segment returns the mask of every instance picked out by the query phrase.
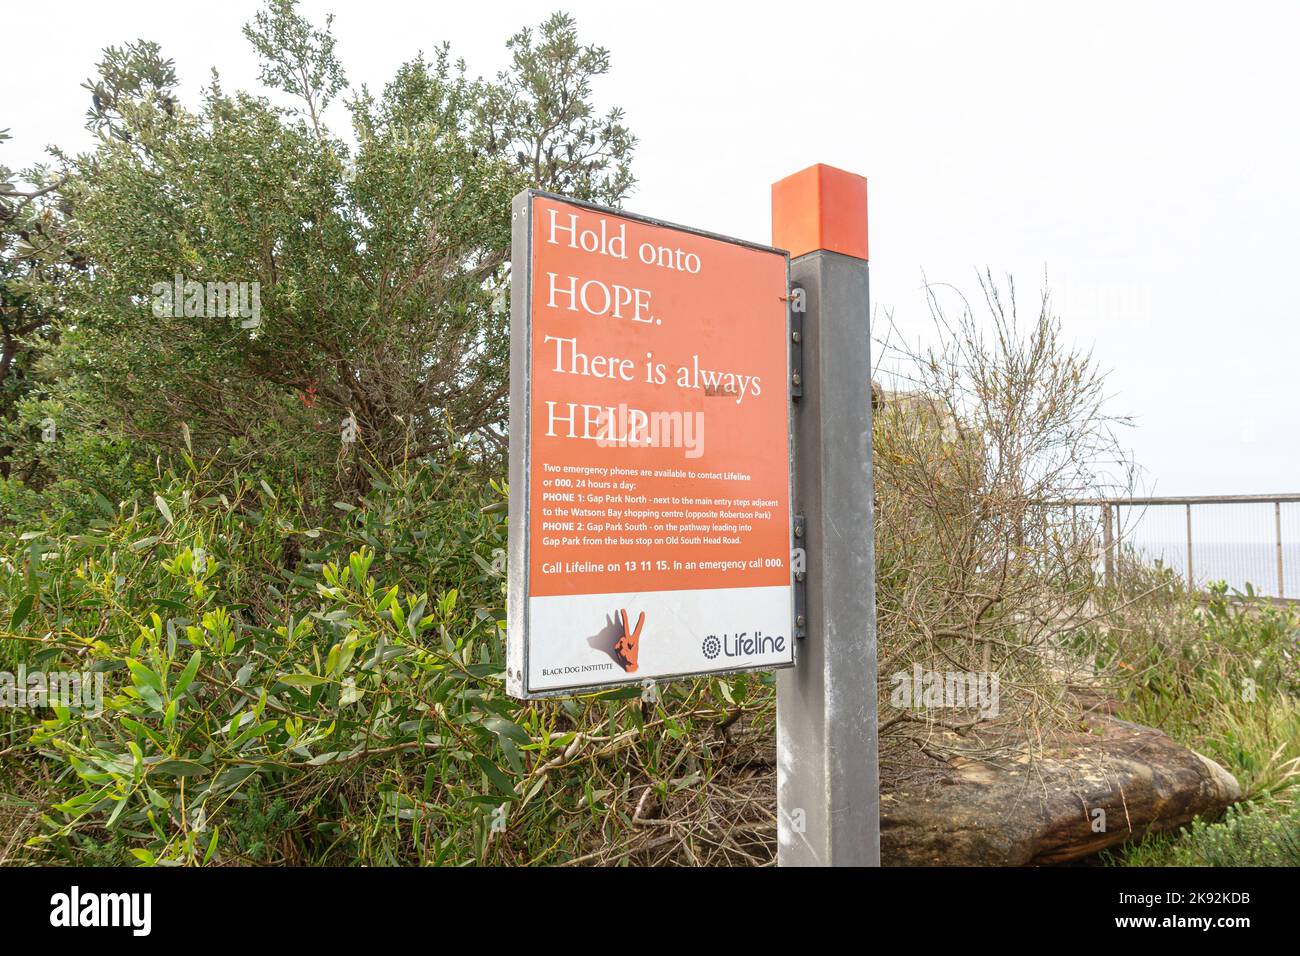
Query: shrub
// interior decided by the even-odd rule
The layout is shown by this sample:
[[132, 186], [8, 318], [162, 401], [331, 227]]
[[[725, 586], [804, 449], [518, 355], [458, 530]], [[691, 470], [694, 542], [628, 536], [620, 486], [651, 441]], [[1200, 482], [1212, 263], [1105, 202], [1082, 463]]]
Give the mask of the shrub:
[[1106, 617], [1075, 633], [1071, 647], [1087, 662], [1094, 675], [1119, 703], [1119, 717], [1165, 730], [1171, 737], [1219, 762], [1237, 777], [1246, 798], [1274, 797], [1285, 802], [1300, 781], [1300, 620], [1296, 608], [1249, 600], [1247, 595], [1232, 595], [1221, 585], [1190, 594], [1177, 576], [1163, 568], [1146, 567], [1126, 558], [1123, 569], [1124, 594], [1107, 593]]
[[1229, 807], [1223, 822], [1211, 823], [1198, 819], [1175, 836], [1151, 837], [1121, 853], [1107, 853], [1107, 863], [1135, 866], [1202, 866], [1225, 867], [1248, 866], [1300, 866], [1300, 805], [1287, 808], [1271, 804]]
[[[57, 708], [32, 719], [29, 742], [0, 760], [42, 794], [42, 826], [28, 848], [34, 859], [149, 864], [559, 862], [588, 854], [611, 859], [652, 851], [762, 863], [770, 854], [770, 836], [737, 837], [725, 797], [712, 804], [700, 797], [722, 752], [735, 752], [738, 718], [771, 716], [771, 684], [753, 679], [687, 682], [647, 701], [636, 687], [566, 701], [519, 703], [503, 691], [503, 489], [481, 482], [463, 459], [375, 472], [366, 498], [338, 504], [333, 527], [306, 526], [296, 503], [260, 482], [213, 476], [191, 462], [186, 473], [169, 477], [149, 508], [129, 507], [73, 536], [30, 532], [5, 555], [2, 578], [7, 645], [29, 668], [95, 670], [108, 678], [103, 710], [99, 715]], [[649, 826], [672, 803], [683, 825]], [[738, 816], [771, 823], [741, 800]], [[713, 825], [722, 837], [703, 845]]]
[[[1091, 617], [1097, 588], [1093, 568], [1095, 528], [1077, 520], [1066, 501], [1107, 491], [1114, 468], [1125, 462], [1113, 430], [1121, 421], [1104, 412], [1104, 376], [1093, 358], [1066, 342], [1046, 291], [1027, 321], [1021, 317], [1013, 283], [997, 284], [988, 273], [981, 277], [982, 306], [978, 308], [945, 286], [925, 286], [935, 333], [928, 344], [910, 345], [891, 327], [878, 374], [891, 387], [880, 391], [873, 426], [880, 675], [912, 670], [992, 672], [999, 676], [999, 719], [1029, 732], [1000, 736], [1002, 742], [1037, 738], [1077, 716], [1077, 708], [1064, 694], [1062, 643]], [[937, 726], [958, 731], [962, 757], [991, 748], [974, 740], [986, 715], [955, 712], [947, 722], [932, 712], [892, 709], [882, 699], [882, 753], [901, 747], [942, 754], [949, 750]]]

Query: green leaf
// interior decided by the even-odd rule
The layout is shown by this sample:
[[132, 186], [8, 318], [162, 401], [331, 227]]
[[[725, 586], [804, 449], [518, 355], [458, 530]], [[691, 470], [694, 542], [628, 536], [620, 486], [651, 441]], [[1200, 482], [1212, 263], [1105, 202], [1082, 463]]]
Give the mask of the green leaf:
[[522, 776], [525, 769], [516, 744], [510, 739], [506, 737], [500, 737], [499, 742], [511, 770], [516, 774]]
[[406, 625], [406, 629], [412, 638], [418, 638], [418, 625], [423, 617], [426, 603], [426, 598], [422, 595], [411, 606]]
[[163, 686], [160, 676], [143, 664], [132, 659], [127, 659], [127, 664], [132, 674], [133, 682], [137, 687], [143, 688], [148, 687], [159, 693], [162, 693]]
[[92, 494], [95, 504], [104, 515], [109, 518], [113, 518], [116, 514], [116, 510], [112, 504], [99, 491], [92, 489]]
[[166, 746], [164, 738], [156, 731], [144, 724], [131, 718], [123, 716], [120, 721], [124, 727], [139, 735], [147, 738], [154, 742], [158, 747], [163, 748]]
[[507, 738], [521, 745], [527, 745], [533, 742], [530, 736], [517, 724], [502, 717], [492, 716], [483, 721], [485, 727], [500, 737]]
[[328, 678], [307, 674], [292, 674], [290, 675], [283, 675], [278, 678], [280, 682], [292, 687], [303, 689], [307, 689], [321, 685], [329, 682]]
[[172, 692], [172, 697], [177, 697], [184, 693], [193, 681], [198, 671], [201, 659], [201, 652], [195, 651], [189, 662], [182, 672]]
[[231, 789], [240, 785], [247, 779], [257, 773], [259, 768], [255, 766], [239, 766], [228, 768], [220, 773], [214, 782], [210, 785], [212, 792], [220, 792]]
[[125, 796], [115, 802], [116, 804], [105, 825], [109, 830], [113, 829], [118, 819], [126, 807], [129, 801], [129, 797]]
[[277, 727], [277, 721], [271, 720], [250, 727], [238, 735], [230, 744], [231, 749], [237, 749], [250, 739], [264, 735]]
[[500, 794], [511, 797], [516, 796], [511, 781], [495, 764], [482, 755], [475, 755], [473, 758], [474, 762], [487, 777], [489, 781], [497, 790]]
[[27, 593], [18, 603], [13, 612], [10, 626], [11, 630], [16, 630], [27, 618], [33, 606], [35, 595], [31, 593]]
[[208, 768], [198, 762], [180, 759], [164, 760], [150, 768], [151, 772], [168, 776], [183, 777], [199, 776], [208, 773]]
[[633, 699], [641, 696], [643, 692], [639, 686], [631, 686], [631, 687], [603, 692], [594, 695], [592, 699], [599, 700], [616, 701]]
[[205, 854], [203, 858], [203, 863], [206, 864], [210, 862], [215, 852], [217, 846], [220, 830], [220, 826], [215, 826], [208, 846]]

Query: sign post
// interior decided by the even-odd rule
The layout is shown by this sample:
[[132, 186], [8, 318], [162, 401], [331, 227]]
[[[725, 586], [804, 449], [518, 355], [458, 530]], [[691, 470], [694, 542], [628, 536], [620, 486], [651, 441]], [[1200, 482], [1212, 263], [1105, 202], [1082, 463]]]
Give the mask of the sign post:
[[788, 259], [784, 252], [528, 189], [513, 202], [507, 687], [520, 698], [577, 694], [625, 684], [712, 673], [781, 668], [794, 664], [794, 615]]
[[879, 865], [879, 784], [877, 754], [876, 646], [871, 454], [872, 446], [866, 179], [820, 164], [775, 183], [772, 190], [773, 244], [790, 250], [792, 285], [803, 290], [806, 310], [801, 330], [803, 394], [796, 406], [796, 510], [804, 516], [802, 543], [807, 555], [807, 637], [798, 643], [798, 667], [778, 674], [778, 852], [780, 865]]

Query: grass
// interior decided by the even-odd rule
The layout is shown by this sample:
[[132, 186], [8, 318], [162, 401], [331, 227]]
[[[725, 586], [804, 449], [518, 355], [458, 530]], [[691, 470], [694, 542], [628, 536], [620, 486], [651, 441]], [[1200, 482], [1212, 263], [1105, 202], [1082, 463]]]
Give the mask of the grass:
[[1156, 835], [1102, 855], [1109, 865], [1144, 866], [1300, 866], [1300, 669], [1300, 611], [1243, 600], [1220, 585], [1211, 587], [1207, 595], [1192, 595], [1154, 570], [1129, 591], [1143, 596], [1118, 610], [1104, 635], [1090, 635], [1096, 668], [1112, 678], [1121, 718], [1161, 729], [1179, 742], [1219, 763], [1237, 778], [1244, 799], [1220, 821], [1198, 820], [1174, 834]]

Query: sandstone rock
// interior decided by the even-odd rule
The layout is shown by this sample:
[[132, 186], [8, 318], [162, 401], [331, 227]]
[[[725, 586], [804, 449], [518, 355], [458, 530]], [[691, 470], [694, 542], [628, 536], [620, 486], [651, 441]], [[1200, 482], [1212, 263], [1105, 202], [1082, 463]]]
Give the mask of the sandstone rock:
[[[1242, 796], [1236, 780], [1218, 764], [1178, 744], [1162, 732], [1102, 715], [1088, 718], [1092, 733], [1072, 734], [1032, 763], [1025, 758], [988, 762], [954, 759], [942, 779], [897, 787], [881, 796], [882, 860], [885, 865], [997, 865], [1010, 866], [1066, 863], [1148, 833], [1175, 829], [1198, 816], [1215, 816]], [[1097, 832], [1097, 810], [1104, 811], [1104, 830]]]

